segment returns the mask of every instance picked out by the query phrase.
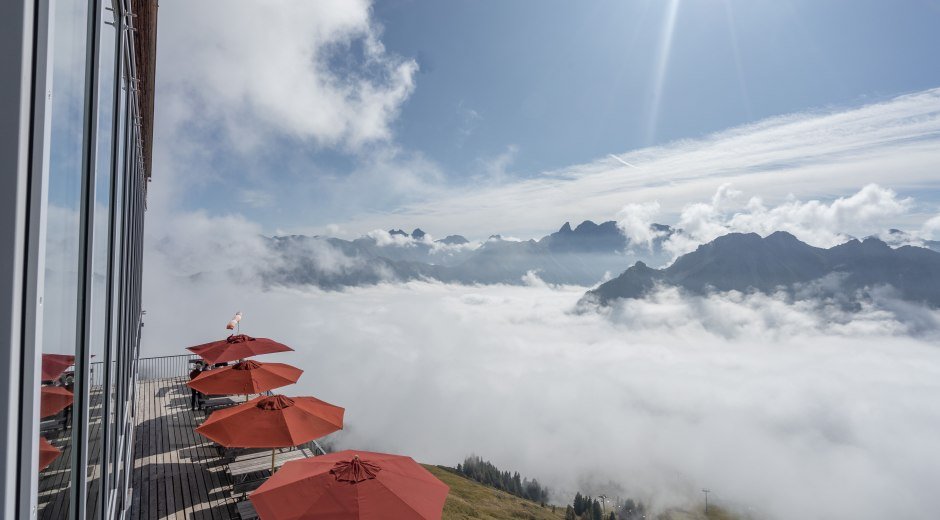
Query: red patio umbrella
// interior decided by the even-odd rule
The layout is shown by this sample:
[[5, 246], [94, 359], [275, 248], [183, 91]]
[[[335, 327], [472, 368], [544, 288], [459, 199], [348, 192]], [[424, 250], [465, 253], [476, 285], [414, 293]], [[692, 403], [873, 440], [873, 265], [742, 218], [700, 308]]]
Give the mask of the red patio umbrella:
[[74, 396], [72, 392], [63, 387], [57, 386], [41, 386], [40, 413], [40, 417], [45, 418], [54, 415], [72, 404], [74, 400]]
[[50, 442], [43, 437], [39, 437], [39, 471], [41, 471], [47, 467], [61, 454], [61, 450], [52, 445]]
[[439, 519], [450, 488], [409, 457], [379, 453], [349, 450], [321, 456], [288, 462], [254, 492], [249, 497], [262, 520], [365, 520], [393, 518], [397, 520], [420, 520]]
[[251, 448], [272, 448], [272, 472], [274, 463], [274, 454], [273, 449], [300, 445], [343, 428], [344, 409], [312, 397], [297, 397], [291, 398], [281, 395], [259, 397], [242, 404], [213, 412], [205, 422], [195, 430], [224, 447]]
[[231, 335], [225, 339], [186, 348], [203, 358], [207, 363], [212, 364], [227, 362], [246, 358], [257, 355], [280, 352], [293, 351], [290, 347], [267, 338], [254, 338], [243, 334]]
[[41, 377], [41, 381], [49, 381], [57, 379], [67, 369], [74, 364], [75, 359], [75, 355], [57, 354], [42, 354]]
[[247, 360], [234, 365], [204, 372], [187, 383], [188, 386], [204, 394], [211, 395], [224, 395], [237, 394], [241, 395], [256, 394], [295, 383], [304, 371], [300, 369], [283, 363], [263, 363], [251, 360]]

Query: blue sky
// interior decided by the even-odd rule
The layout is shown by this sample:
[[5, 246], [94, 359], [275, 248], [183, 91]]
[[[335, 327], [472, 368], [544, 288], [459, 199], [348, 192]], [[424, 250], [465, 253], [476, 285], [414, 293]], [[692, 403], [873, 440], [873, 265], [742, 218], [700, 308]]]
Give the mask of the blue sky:
[[421, 68], [414, 93], [404, 106], [396, 130], [402, 146], [422, 150], [458, 176], [472, 172], [477, 160], [503, 153], [511, 144], [518, 147], [512, 169], [523, 176], [657, 143], [698, 136], [770, 116], [829, 106], [848, 106], [940, 85], [940, 2], [831, 0], [688, 0], [678, 2], [671, 46], [665, 65], [658, 115], [652, 123], [658, 67], [671, 0], [579, 2], [448, 2], [397, 0], [375, 3], [375, 16], [384, 28], [382, 39], [389, 50], [416, 58]]
[[[940, 141], [936, 94], [918, 97], [918, 108], [894, 99], [940, 87], [940, 2], [934, 0], [875, 1], [871, 0], [645, 0], [625, 2], [445, 2], [394, 0], [371, 3], [361, 0], [311, 5], [284, 1], [273, 7], [228, 2], [220, 25], [218, 5], [168, 1], [161, 4], [154, 206], [171, 211], [243, 216], [266, 233], [334, 233], [354, 236], [379, 228], [419, 226], [437, 233], [538, 235], [569, 219], [612, 219], [622, 205], [636, 203], [637, 184], [617, 184], [620, 192], [555, 206], [555, 211], [535, 209], [517, 224], [480, 218], [475, 212], [452, 213], [445, 226], [439, 206], [468, 207], [470, 199], [502, 200], [507, 207], [537, 203], [518, 189], [549, 178], [547, 190], [566, 191], [566, 181], [603, 167], [611, 179], [624, 179], [623, 165], [610, 162], [609, 154], [654, 154], [659, 162], [643, 171], [644, 188], [676, 183], [676, 171], [662, 166], [689, 158], [687, 142], [701, 148], [724, 142], [715, 134], [779, 116], [829, 121], [824, 135], [865, 134], [873, 138], [839, 160], [849, 169], [865, 150], [878, 150], [883, 169], [858, 176], [843, 170], [840, 183], [792, 186], [786, 172], [745, 192], [780, 201], [790, 195], [831, 201], [873, 182], [918, 200], [918, 219], [934, 212], [938, 186], [926, 180], [933, 156], [926, 150], [922, 163], [908, 164], [910, 136], [876, 133], [864, 117], [854, 117], [851, 128], [834, 115], [872, 106], [880, 129], [890, 129], [903, 119], [917, 139]], [[719, 186], [747, 167], [708, 163], [726, 176], [687, 187], [684, 194], [649, 192], [675, 218], [686, 204], [710, 199]], [[811, 155], [784, 154], [765, 167], [783, 169], [798, 163], [834, 161], [823, 138]], [[790, 127], [789, 138], [799, 140], [800, 128]], [[903, 116], [885, 109], [905, 106]]]

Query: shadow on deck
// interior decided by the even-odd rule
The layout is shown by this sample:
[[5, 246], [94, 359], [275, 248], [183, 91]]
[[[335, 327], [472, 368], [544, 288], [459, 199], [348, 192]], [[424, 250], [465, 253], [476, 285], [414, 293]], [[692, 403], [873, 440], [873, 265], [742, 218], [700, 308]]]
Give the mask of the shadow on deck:
[[190, 410], [190, 392], [183, 378], [142, 381], [138, 383], [134, 461], [132, 480], [133, 496], [127, 519], [222, 519], [237, 518], [236, 502], [231, 495], [231, 481], [210, 442], [195, 432], [194, 428], [205, 419], [205, 412]]

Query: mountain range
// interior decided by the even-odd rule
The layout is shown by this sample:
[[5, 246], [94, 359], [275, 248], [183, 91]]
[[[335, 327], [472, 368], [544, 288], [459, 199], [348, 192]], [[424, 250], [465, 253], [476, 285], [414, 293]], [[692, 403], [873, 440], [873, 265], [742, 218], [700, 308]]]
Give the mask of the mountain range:
[[878, 287], [890, 286], [901, 299], [940, 307], [940, 251], [940, 242], [918, 242], [928, 247], [905, 245], [916, 241], [900, 230], [890, 230], [887, 234], [852, 240], [827, 249], [810, 246], [788, 232], [776, 232], [764, 237], [754, 233], [730, 233], [702, 245], [663, 268], [650, 267], [665, 265], [671, 257], [663, 244], [676, 230], [664, 225], [654, 225], [655, 241], [635, 248], [612, 220], [598, 224], [587, 220], [575, 227], [566, 222], [559, 230], [536, 240], [507, 240], [495, 234], [482, 243], [473, 243], [458, 234], [435, 240], [418, 228], [411, 232], [395, 229], [350, 240], [329, 237], [291, 236], [265, 238], [273, 255], [261, 274], [267, 285], [313, 285], [328, 289], [374, 284], [386, 281], [432, 280], [448, 283], [475, 284], [525, 284], [533, 272], [546, 283], [592, 286], [616, 273], [622, 274], [587, 292], [583, 301], [606, 305], [620, 298], [642, 298], [658, 285], [678, 287], [688, 292], [702, 294], [712, 291], [756, 291], [771, 293], [783, 290], [794, 296], [828, 297], [857, 306], [857, 294]]
[[277, 259], [263, 274], [267, 283], [282, 285], [307, 284], [330, 288], [375, 283], [390, 279], [402, 281], [424, 279], [467, 284], [522, 284], [527, 273], [534, 272], [545, 282], [556, 284], [592, 285], [638, 260], [659, 264], [666, 262], [670, 256], [662, 248], [663, 242], [672, 231], [668, 226], [656, 225], [661, 236], [652, 245], [632, 250], [630, 242], [612, 220], [598, 224], [587, 220], [574, 228], [567, 222], [556, 232], [537, 240], [515, 241], [494, 235], [481, 244], [473, 244], [459, 234], [431, 242], [421, 229], [409, 233], [394, 228], [381, 237], [373, 234], [350, 241], [336, 238], [298, 236], [274, 237], [267, 240]]
[[702, 294], [714, 291], [759, 291], [765, 293], [784, 291], [799, 297], [801, 291], [811, 291], [813, 297], [826, 296], [841, 297], [865, 292], [877, 287], [890, 286], [901, 299], [940, 308], [940, 253], [928, 248], [905, 245], [894, 249], [879, 238], [854, 239], [827, 249], [812, 247], [786, 232], [776, 232], [765, 237], [752, 233], [734, 233], [722, 236], [681, 257], [664, 269], [654, 269], [639, 261], [617, 277], [586, 293], [584, 300], [606, 305], [620, 298], [642, 298], [657, 286], [674, 286], [691, 293]]

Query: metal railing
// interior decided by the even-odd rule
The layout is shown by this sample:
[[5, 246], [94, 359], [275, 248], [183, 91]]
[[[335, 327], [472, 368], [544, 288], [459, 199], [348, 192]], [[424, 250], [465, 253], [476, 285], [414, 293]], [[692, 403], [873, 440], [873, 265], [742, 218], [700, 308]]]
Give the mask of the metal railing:
[[197, 356], [190, 354], [141, 358], [137, 359], [137, 367], [138, 381], [149, 381], [165, 379], [182, 379], [187, 378], [191, 368], [190, 360], [197, 359]]
[[298, 445], [296, 449], [306, 450], [310, 452], [314, 456], [324, 455], [328, 453], [318, 442], [317, 440], [312, 440], [305, 443]]

